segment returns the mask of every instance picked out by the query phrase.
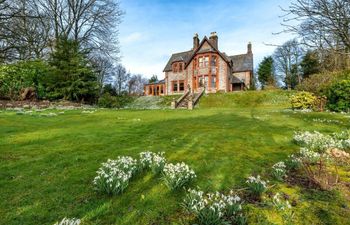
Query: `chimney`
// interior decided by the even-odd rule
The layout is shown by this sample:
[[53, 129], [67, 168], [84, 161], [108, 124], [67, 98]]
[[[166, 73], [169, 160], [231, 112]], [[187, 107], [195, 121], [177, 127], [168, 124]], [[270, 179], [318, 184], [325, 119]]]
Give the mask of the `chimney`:
[[211, 32], [210, 38], [209, 39], [212, 45], [217, 49], [218, 49], [218, 37], [216, 32]]
[[196, 51], [199, 46], [199, 40], [198, 35], [199, 34], [195, 33], [193, 39], [193, 51]]
[[250, 41], [247, 46], [247, 54], [252, 54], [252, 45]]

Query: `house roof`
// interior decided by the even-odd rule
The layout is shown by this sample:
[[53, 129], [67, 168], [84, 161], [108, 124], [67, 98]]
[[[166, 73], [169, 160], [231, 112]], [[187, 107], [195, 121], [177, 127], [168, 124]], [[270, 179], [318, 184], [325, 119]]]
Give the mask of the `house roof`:
[[172, 70], [172, 66], [171, 66], [173, 62], [180, 61], [187, 61], [188, 58], [190, 58], [193, 52], [191, 49], [190, 51], [188, 51], [172, 54], [172, 55], [169, 60], [163, 71], [163, 72], [167, 72]]
[[[229, 56], [224, 52], [221, 52], [213, 46], [207, 37], [205, 36], [199, 45], [198, 49], [195, 51], [191, 50], [172, 54], [163, 71], [164, 72], [172, 71], [172, 63], [180, 61], [185, 62], [185, 68], [187, 67], [192, 59], [197, 53], [216, 52], [231, 66], [232, 66], [233, 72], [253, 71], [253, 55], [248, 53], [239, 55]], [[209, 44], [211, 48], [203, 50], [201, 47], [206, 41]]]
[[232, 66], [233, 72], [251, 71], [253, 71], [253, 55], [251, 54], [243, 54], [239, 55], [229, 56], [229, 57], [232, 61]]

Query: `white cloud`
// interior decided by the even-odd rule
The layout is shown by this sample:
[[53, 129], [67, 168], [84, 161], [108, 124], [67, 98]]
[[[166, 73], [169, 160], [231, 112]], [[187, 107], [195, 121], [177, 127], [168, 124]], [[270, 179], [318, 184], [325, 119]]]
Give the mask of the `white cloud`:
[[120, 41], [122, 45], [127, 45], [132, 43], [135, 42], [142, 40], [144, 38], [142, 34], [143, 33], [137, 32], [133, 32], [135, 33], [132, 33], [126, 36], [120, 38]]

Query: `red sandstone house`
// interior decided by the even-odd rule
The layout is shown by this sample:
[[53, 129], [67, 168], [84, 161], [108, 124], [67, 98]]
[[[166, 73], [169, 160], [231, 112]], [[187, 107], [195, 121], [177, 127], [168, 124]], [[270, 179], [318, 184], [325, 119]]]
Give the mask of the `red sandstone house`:
[[193, 38], [193, 49], [183, 52], [173, 54], [170, 58], [164, 69], [165, 75], [165, 79], [154, 83], [149, 83], [144, 86], [145, 95], [164, 95], [183, 94], [189, 89], [194, 92], [198, 92], [204, 88], [207, 93], [239, 91], [248, 89], [252, 85], [253, 69], [253, 56], [251, 43], [248, 44], [247, 53], [239, 55], [229, 56], [222, 52], [218, 48], [218, 37], [216, 32], [212, 32], [209, 39], [205, 36], [201, 42], [196, 33]]

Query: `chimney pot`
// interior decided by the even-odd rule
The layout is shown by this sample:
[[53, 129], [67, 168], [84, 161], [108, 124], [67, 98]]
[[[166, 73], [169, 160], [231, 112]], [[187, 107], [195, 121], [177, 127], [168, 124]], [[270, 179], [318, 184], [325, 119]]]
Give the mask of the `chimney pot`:
[[193, 39], [193, 51], [196, 51], [199, 46], [199, 42], [198, 33], [195, 33]]
[[252, 44], [250, 41], [247, 46], [247, 52], [248, 54], [252, 54]]
[[218, 37], [216, 32], [211, 32], [209, 39], [212, 45], [217, 49], [218, 49]]

